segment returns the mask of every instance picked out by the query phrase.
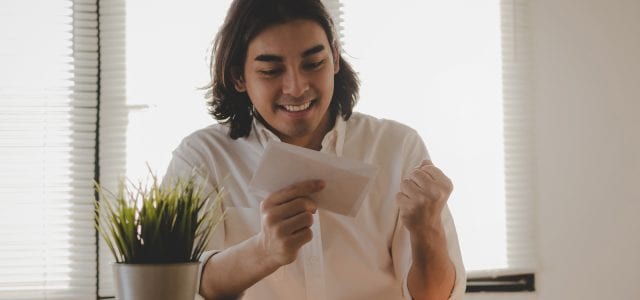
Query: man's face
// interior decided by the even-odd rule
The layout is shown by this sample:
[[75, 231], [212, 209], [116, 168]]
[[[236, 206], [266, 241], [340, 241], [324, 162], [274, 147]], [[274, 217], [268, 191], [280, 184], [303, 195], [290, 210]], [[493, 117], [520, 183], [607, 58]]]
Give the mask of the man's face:
[[334, 88], [334, 76], [338, 71], [338, 61], [332, 53], [332, 46], [321, 26], [317, 22], [306, 20], [297, 20], [269, 27], [256, 36], [249, 44], [244, 67], [244, 77], [236, 82], [236, 89], [241, 92], [246, 91], [257, 112], [272, 130], [285, 142], [307, 147], [317, 147], [328, 129], [329, 115], [329, 108]]

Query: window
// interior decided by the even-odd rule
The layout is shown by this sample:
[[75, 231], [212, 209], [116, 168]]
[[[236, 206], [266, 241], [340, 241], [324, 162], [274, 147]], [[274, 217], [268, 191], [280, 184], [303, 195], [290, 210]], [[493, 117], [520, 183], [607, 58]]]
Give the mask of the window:
[[[96, 236], [93, 226], [93, 179], [98, 177], [104, 186], [113, 190], [121, 177], [139, 178], [146, 173], [145, 161], [159, 174], [165, 170], [173, 149], [186, 134], [211, 123], [200, 88], [209, 81], [208, 59], [212, 40], [225, 15], [230, 1], [193, 0], [186, 3], [148, 1], [41, 0], [34, 2], [7, 0], [0, 2], [0, 101], [0, 227], [0, 299], [82, 299], [114, 296], [109, 253], [101, 244], [99, 271], [96, 267]], [[461, 0], [439, 1], [398, 0], [392, 3], [354, 0], [325, 0], [341, 31], [343, 48], [362, 80], [361, 100], [356, 109], [376, 116], [396, 119], [419, 130], [435, 162], [455, 181], [456, 190], [449, 202], [457, 222], [465, 262], [472, 278], [527, 273], [535, 270], [535, 239], [531, 226], [534, 192], [530, 174], [531, 151], [527, 82], [526, 0]], [[101, 101], [98, 108], [98, 77]], [[503, 277], [508, 281], [523, 278]]]
[[88, 299], [96, 295], [96, 257], [95, 232], [93, 228], [94, 170], [97, 92], [97, 29], [95, 1], [47, 0], [36, 1], [2, 0], [0, 6], [0, 95], [0, 230], [0, 299]]
[[430, 1], [420, 0], [400, 0], [395, 2], [377, 1], [343, 1], [343, 48], [361, 78], [361, 98], [355, 109], [376, 116], [398, 120], [415, 128], [423, 138], [434, 162], [454, 181], [455, 190], [448, 202], [456, 222], [465, 264], [471, 278], [533, 272], [535, 265], [535, 243], [531, 226], [532, 214], [531, 161], [525, 84], [526, 50], [522, 34], [524, 25], [522, 18], [525, 1], [473, 0]]

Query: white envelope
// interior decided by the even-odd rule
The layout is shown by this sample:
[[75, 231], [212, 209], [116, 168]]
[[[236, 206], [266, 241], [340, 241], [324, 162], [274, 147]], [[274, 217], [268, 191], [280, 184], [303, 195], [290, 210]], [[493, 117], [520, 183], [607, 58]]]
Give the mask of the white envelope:
[[326, 184], [323, 190], [310, 196], [321, 208], [340, 214], [355, 217], [378, 171], [378, 167], [355, 160], [339, 157], [276, 141], [270, 141], [249, 185], [249, 190], [260, 198], [265, 199], [273, 193], [297, 182], [314, 179], [323, 179]]

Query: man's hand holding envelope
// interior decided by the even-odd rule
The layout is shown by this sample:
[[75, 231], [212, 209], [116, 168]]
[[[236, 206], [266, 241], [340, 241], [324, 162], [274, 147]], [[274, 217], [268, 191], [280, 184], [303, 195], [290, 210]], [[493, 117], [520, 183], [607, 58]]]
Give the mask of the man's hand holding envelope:
[[270, 142], [267, 147], [259, 165], [250, 183], [249, 189], [262, 200], [260, 205], [262, 229], [258, 236], [258, 240], [265, 252], [267, 263], [277, 266], [289, 264], [295, 260], [301, 247], [312, 239], [313, 214], [321, 209], [348, 216], [355, 217], [377, 173], [377, 167], [353, 160], [346, 159], [284, 143]]

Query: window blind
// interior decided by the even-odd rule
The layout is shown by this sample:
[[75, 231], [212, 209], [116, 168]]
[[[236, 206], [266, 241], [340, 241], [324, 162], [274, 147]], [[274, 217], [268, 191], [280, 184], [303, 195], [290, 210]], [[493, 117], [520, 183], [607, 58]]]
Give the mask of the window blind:
[[326, 9], [329, 13], [334, 23], [335, 29], [337, 35], [341, 40], [343, 37], [344, 27], [344, 23], [342, 9], [343, 6], [339, 0], [321, 0]]
[[[119, 180], [124, 175], [126, 162], [126, 132], [128, 121], [128, 107], [126, 102], [125, 91], [126, 76], [125, 69], [125, 0], [99, 1], [99, 11], [100, 63], [101, 67], [100, 74], [100, 125], [98, 138], [99, 148], [99, 182], [104, 189], [111, 191], [117, 191]], [[103, 239], [99, 237], [98, 247], [99, 251], [98, 276], [98, 296], [115, 296], [113, 277], [111, 269], [111, 264], [114, 260], [110, 251]]]
[[0, 212], [0, 299], [88, 299], [96, 295], [96, 262], [95, 231], [93, 225], [93, 190], [97, 94], [97, 25], [95, 0], [43, 0], [37, 1], [3, 0], [0, 5], [0, 94]]
[[538, 261], [537, 250], [537, 237], [535, 228], [537, 191], [535, 179], [535, 166], [533, 122], [533, 106], [531, 102], [530, 75], [532, 65], [528, 15], [528, 0], [501, 0], [501, 8], [502, 82], [504, 119], [505, 187], [506, 194], [507, 256], [509, 270], [502, 271], [503, 275], [518, 273], [533, 273], [537, 268]]

